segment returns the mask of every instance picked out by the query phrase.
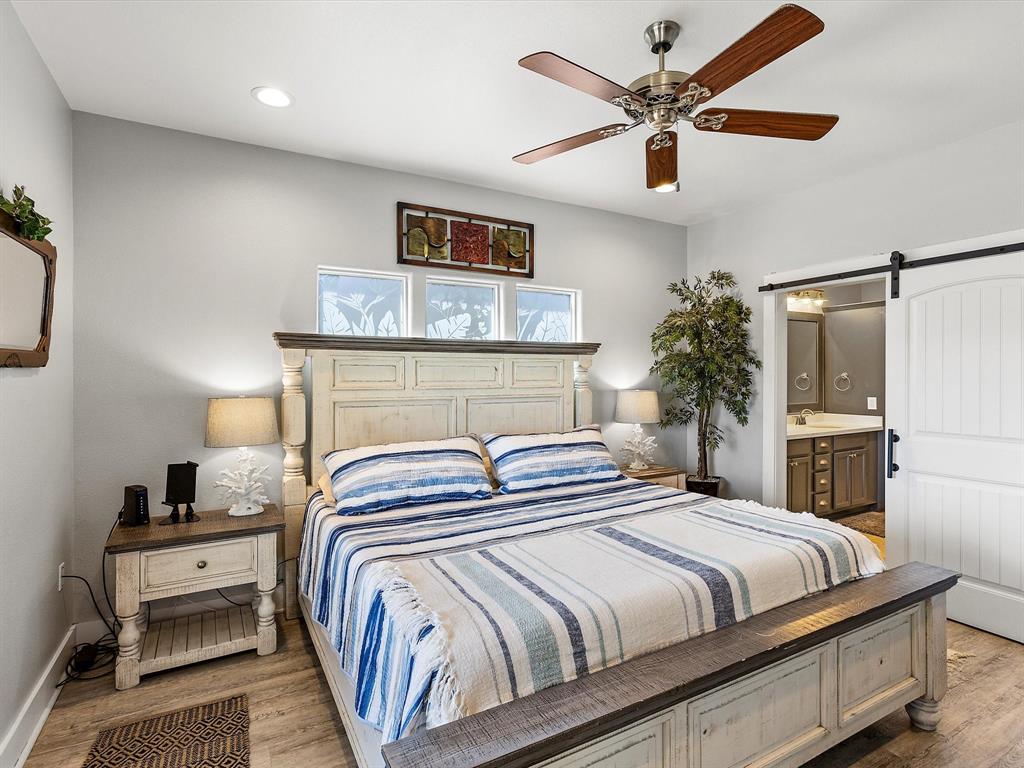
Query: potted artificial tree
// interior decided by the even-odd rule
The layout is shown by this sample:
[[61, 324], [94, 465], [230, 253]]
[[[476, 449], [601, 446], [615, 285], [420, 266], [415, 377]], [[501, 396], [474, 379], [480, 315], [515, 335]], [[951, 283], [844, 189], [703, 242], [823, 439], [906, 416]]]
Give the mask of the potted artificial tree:
[[650, 371], [659, 375], [671, 399], [664, 412], [661, 426], [686, 425], [696, 420], [698, 458], [697, 475], [688, 475], [686, 481], [687, 490], [714, 496], [720, 496], [722, 477], [709, 475], [708, 455], [723, 443], [724, 431], [712, 421], [716, 407], [720, 404], [743, 426], [748, 422], [749, 404], [753, 394], [753, 371], [762, 366], [750, 345], [749, 325], [752, 312], [737, 293], [735, 279], [732, 273], [714, 270], [707, 277], [670, 283], [667, 290], [679, 299], [680, 306], [671, 310], [653, 331], [651, 338], [652, 351], [656, 359]]

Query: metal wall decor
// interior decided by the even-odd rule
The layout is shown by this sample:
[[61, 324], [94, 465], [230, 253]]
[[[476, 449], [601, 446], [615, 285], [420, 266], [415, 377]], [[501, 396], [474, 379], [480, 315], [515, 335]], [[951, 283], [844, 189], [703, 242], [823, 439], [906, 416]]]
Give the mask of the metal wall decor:
[[533, 224], [493, 217], [402, 202], [397, 202], [397, 263], [532, 278], [534, 274], [535, 248]]

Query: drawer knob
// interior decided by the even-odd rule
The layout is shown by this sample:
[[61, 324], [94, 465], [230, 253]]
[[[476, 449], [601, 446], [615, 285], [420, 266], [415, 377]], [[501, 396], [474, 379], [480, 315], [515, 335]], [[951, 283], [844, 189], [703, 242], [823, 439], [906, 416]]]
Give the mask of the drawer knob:
[[827, 506], [827, 504], [826, 500], [821, 500], [818, 502], [819, 506], [823, 507]]
[[825, 478], [821, 478], [819, 481], [820, 486], [821, 485], [823, 485], [827, 484], [827, 480]]
[[207, 561], [203, 560], [201, 560], [196, 563], [198, 569], [205, 569], [207, 565]]

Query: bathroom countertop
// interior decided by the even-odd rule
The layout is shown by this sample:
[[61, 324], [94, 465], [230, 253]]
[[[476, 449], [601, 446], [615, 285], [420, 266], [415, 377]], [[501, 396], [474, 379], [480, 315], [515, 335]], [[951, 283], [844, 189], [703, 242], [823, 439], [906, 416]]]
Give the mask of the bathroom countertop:
[[844, 414], [819, 413], [808, 417], [808, 425], [795, 425], [793, 415], [787, 416], [787, 440], [880, 431], [884, 429], [884, 419], [880, 416], [867, 416]]

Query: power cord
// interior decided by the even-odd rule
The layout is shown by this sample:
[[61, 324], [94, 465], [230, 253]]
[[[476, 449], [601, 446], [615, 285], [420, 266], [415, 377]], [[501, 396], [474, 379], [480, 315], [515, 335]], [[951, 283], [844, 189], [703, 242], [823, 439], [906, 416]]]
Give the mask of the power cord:
[[216, 589], [217, 594], [223, 599], [229, 603], [235, 606], [240, 607], [247, 607], [251, 605], [251, 602], [245, 603], [240, 603], [236, 602], [223, 593], [220, 589]]
[[[107, 630], [99, 639], [93, 642], [76, 644], [66, 667], [64, 678], [58, 682], [56, 687], [63, 687], [68, 681], [94, 679], [109, 674], [113, 671], [118, 653], [117, 633], [122, 624], [112, 607], [107, 588], [105, 568], [106, 552], [101, 561], [101, 568], [104, 598], [111, 616], [110, 622], [102, 612], [90, 582], [83, 577], [72, 574], [64, 574], [61, 579], [73, 579], [85, 583], [95, 612]], [[120, 519], [122, 508], [110, 529], [108, 537]]]

